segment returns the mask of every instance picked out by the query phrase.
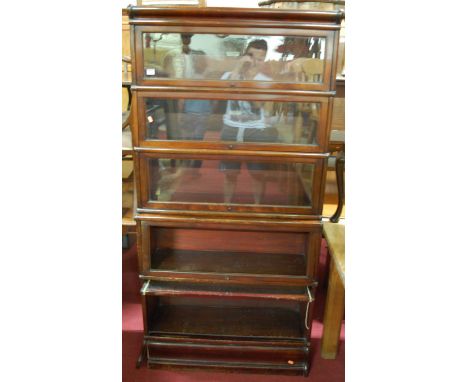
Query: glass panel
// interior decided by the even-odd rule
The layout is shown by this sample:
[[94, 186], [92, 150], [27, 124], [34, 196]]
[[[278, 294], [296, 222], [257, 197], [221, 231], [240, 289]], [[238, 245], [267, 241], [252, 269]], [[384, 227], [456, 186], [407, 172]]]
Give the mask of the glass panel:
[[153, 140], [199, 140], [217, 142], [239, 142], [317, 145], [316, 139], [320, 113], [320, 103], [284, 102], [267, 102], [236, 100], [223, 101], [202, 99], [180, 99], [176, 100], [145, 98], [146, 114], [146, 139]]
[[175, 78], [215, 80], [239, 80], [323, 83], [325, 48], [325, 38], [321, 37], [229, 35], [213, 34], [159, 33], [143, 33], [144, 77], [149, 78]]
[[167, 202], [200, 203], [218, 203], [252, 205], [289, 206], [311, 206], [314, 168], [314, 164], [294, 163], [275, 163], [256, 160], [250, 161], [229, 160], [169, 159], [149, 159], [149, 173], [150, 201]]

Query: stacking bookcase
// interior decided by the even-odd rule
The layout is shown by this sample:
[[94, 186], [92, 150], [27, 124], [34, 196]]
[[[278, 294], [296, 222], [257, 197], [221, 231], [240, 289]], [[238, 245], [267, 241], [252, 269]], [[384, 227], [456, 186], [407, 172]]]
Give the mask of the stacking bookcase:
[[149, 367], [200, 369], [308, 375], [310, 367], [310, 337], [317, 268], [322, 232], [321, 222], [330, 125], [333, 104], [341, 12], [323, 12], [225, 8], [175, 8], [129, 7], [132, 51], [132, 121], [137, 200], [136, 216], [144, 327], [143, 350], [139, 362], [146, 360]]

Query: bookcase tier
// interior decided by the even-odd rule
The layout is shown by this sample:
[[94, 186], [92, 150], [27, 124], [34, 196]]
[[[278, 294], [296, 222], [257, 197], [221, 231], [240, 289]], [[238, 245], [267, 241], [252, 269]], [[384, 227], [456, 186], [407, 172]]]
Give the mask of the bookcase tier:
[[149, 367], [203, 369], [219, 371], [308, 375], [310, 366], [310, 338], [316, 273], [322, 238], [321, 217], [328, 159], [328, 144], [335, 91], [337, 55], [342, 12], [326, 12], [223, 8], [129, 7], [132, 53], [132, 141], [135, 160], [137, 238], [144, 325], [144, 356]]

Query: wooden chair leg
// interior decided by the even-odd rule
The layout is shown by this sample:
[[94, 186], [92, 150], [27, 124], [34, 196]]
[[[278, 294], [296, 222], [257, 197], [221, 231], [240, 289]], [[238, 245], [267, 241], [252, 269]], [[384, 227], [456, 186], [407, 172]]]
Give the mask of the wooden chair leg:
[[336, 223], [338, 222], [341, 214], [344, 203], [344, 173], [345, 157], [344, 152], [340, 152], [337, 157], [335, 166], [338, 192], [338, 204], [337, 209], [333, 215], [330, 219], [331, 222]]
[[325, 359], [336, 359], [340, 337], [341, 325], [344, 313], [345, 294], [344, 287], [335, 266], [333, 258], [330, 261], [330, 270], [327, 294], [323, 324], [323, 332], [321, 348], [321, 356]]

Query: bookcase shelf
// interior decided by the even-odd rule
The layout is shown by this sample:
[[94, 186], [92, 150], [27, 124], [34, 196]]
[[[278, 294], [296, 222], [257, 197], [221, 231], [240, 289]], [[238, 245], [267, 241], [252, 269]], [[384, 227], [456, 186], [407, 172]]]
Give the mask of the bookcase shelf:
[[145, 282], [141, 290], [142, 295], [151, 296], [189, 296], [194, 297], [198, 296], [205, 297], [226, 297], [252, 299], [260, 299], [289, 300], [307, 302], [313, 300], [313, 292], [302, 286], [286, 286], [264, 285], [253, 286], [251, 285], [220, 285], [217, 283], [192, 283], [168, 282], [160, 281], [156, 282], [150, 280]]
[[152, 270], [188, 272], [199, 273], [247, 274], [284, 275], [297, 276], [301, 276], [305, 275], [305, 259], [303, 255], [264, 253], [228, 252], [207, 251], [167, 250], [157, 250], [152, 254], [151, 265]]
[[335, 92], [337, 53], [342, 12], [305, 12], [255, 9], [215, 8], [128, 7], [129, 21], [132, 31], [132, 113], [133, 153], [135, 157], [136, 215], [144, 331], [142, 360], [146, 357], [148, 367], [200, 369], [234, 372], [272, 373], [308, 376], [310, 366], [312, 310], [321, 237], [321, 216], [328, 149], [329, 126]]
[[153, 335], [172, 335], [176, 334], [189, 336], [242, 338], [257, 339], [290, 339], [302, 340], [304, 334], [301, 328], [301, 318], [299, 312], [282, 308], [271, 307], [217, 306], [205, 306], [175, 305], [165, 305], [158, 307], [154, 318], [149, 323], [148, 334]]

